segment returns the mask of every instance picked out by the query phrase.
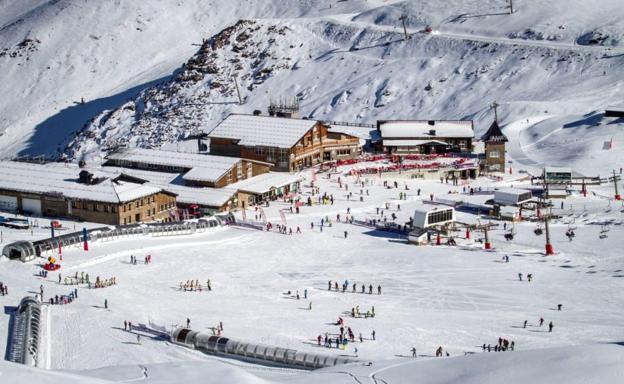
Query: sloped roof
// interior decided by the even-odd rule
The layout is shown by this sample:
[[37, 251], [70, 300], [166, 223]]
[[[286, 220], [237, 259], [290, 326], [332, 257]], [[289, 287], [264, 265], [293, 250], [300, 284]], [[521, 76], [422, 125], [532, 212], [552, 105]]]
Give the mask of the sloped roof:
[[488, 130], [481, 138], [482, 141], [491, 142], [506, 142], [508, 141], [507, 137], [503, 134], [496, 120], [490, 126]]
[[303, 180], [303, 177], [281, 172], [271, 172], [259, 175], [252, 178], [243, 180], [229, 185], [230, 188], [246, 192], [260, 194], [268, 192], [273, 188], [279, 188]]
[[189, 153], [152, 149], [136, 148], [124, 148], [107, 155], [105, 159], [112, 160], [121, 160], [166, 166], [172, 166], [190, 169], [194, 167], [211, 168], [225, 171], [231, 168], [242, 159], [241, 158], [233, 157], [211, 155], [207, 154]]
[[165, 191], [176, 194], [176, 199], [177, 203], [188, 204], [198, 204], [203, 206], [216, 207], [221, 207], [237, 193], [236, 189], [227, 187], [223, 188], [195, 187], [181, 185], [182, 174], [168, 173], [110, 166], [101, 167], [102, 172], [107, 173], [114, 177], [125, 175], [142, 179], [150, 185], [158, 187]]
[[225, 138], [238, 140], [238, 144], [244, 146], [262, 146], [284, 148], [288, 149], [292, 147], [301, 139], [303, 135], [313, 127], [318, 121], [312, 120], [249, 115], [235, 114], [231, 114], [218, 124], [208, 135], [211, 138]]
[[[395, 121], [379, 121], [378, 126], [383, 139], [393, 138], [410, 139], [429, 139], [438, 137], [441, 138], [474, 138], [473, 122], [466, 120], [397, 120]], [[433, 135], [431, 131], [435, 131]]]
[[104, 178], [99, 183], [91, 185], [78, 182], [78, 175], [81, 169], [73, 165], [66, 165], [58, 163], [44, 164], [38, 164], [8, 161], [0, 161], [0, 189], [4, 189], [39, 194], [57, 195], [75, 199], [109, 203], [121, 203], [134, 200], [142, 197], [151, 195], [162, 191], [158, 186], [118, 181], [113, 181], [109, 174], [93, 171], [94, 176]]

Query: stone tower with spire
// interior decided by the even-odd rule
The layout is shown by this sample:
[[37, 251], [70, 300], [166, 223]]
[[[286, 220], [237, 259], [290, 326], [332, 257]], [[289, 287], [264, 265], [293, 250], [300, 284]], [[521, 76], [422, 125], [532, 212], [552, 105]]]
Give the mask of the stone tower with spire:
[[485, 168], [487, 172], [505, 172], [505, 157], [507, 137], [503, 134], [498, 124], [497, 113], [497, 105], [495, 102], [492, 106], [495, 113], [495, 117], [494, 121], [490, 126], [488, 130], [481, 138], [485, 145]]

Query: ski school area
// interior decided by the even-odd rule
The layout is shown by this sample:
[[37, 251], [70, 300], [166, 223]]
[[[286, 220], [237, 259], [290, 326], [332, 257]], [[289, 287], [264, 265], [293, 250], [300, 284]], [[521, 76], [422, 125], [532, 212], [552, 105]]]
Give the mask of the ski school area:
[[[225, 359], [225, 353], [205, 354], [190, 341], [179, 334], [182, 327], [202, 335], [238, 340], [236, 353], [245, 342], [296, 351], [293, 356], [321, 356], [352, 361], [455, 357], [499, 351], [506, 353], [581, 344], [620, 341], [624, 331], [623, 266], [624, 210], [620, 201], [612, 199], [612, 185], [592, 186], [587, 194], [574, 190], [564, 199], [518, 201], [492, 205], [497, 190], [533, 188], [525, 175], [507, 175], [498, 180], [482, 177], [472, 180], [414, 178], [398, 172], [367, 172], [374, 161], [335, 164], [331, 167], [302, 172], [299, 192], [234, 212], [234, 219], [203, 230], [171, 232], [168, 236], [131, 232], [90, 240], [87, 248], [80, 242], [59, 249], [47, 249], [34, 261], [23, 262], [0, 258], [0, 281], [8, 291], [0, 300], [5, 308], [16, 307], [24, 296], [35, 296], [42, 302], [40, 340], [35, 361], [38, 367], [71, 370], [130, 364]], [[50, 229], [41, 217], [30, 230], [2, 227], [2, 246], [21, 240], [36, 241], [50, 236]], [[90, 230], [102, 226], [61, 220], [55, 232]], [[9, 310], [0, 319], [0, 345], [11, 343]], [[42, 273], [43, 267], [51, 262], [61, 267]], [[181, 341], [168, 342], [174, 332]]]

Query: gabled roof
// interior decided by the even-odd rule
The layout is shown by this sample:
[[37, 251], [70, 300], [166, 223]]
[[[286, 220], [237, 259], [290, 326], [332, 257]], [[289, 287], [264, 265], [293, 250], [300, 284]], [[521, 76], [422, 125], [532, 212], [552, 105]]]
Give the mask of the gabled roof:
[[500, 143], [508, 141], [507, 137], [503, 134], [496, 120], [491, 125], [486, 133], [481, 137], [482, 141], [487, 142], [498, 142]]
[[211, 138], [222, 138], [238, 140], [238, 144], [242, 146], [262, 146], [283, 148], [288, 149], [293, 147], [303, 136], [307, 132], [317, 124], [317, 120], [311, 120], [263, 116], [235, 114], [231, 114], [218, 124], [208, 135]]
[[474, 138], [473, 122], [466, 120], [397, 120], [395, 121], [378, 121], [378, 126], [383, 139], [393, 138], [398, 139], [419, 139], [446, 138]]

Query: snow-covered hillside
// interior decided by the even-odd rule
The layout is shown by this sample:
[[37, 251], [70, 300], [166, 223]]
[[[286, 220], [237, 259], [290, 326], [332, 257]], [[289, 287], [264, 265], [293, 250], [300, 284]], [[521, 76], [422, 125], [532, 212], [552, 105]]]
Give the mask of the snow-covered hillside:
[[[509, 16], [505, 0], [404, 1], [370, 0], [330, 2], [306, 1], [235, 1], [206, 3], [194, 0], [139, 2], [118, 1], [87, 3], [75, 0], [31, 1], [1, 3], [0, 50], [4, 92], [0, 110], [0, 152], [2, 156], [68, 153], [70, 158], [99, 156], [101, 150], [120, 144], [157, 146], [201, 129], [209, 130], [230, 111], [250, 113], [253, 109], [265, 109], [270, 99], [298, 97], [304, 115], [320, 119], [369, 122], [379, 118], [476, 118], [479, 132], [484, 128], [489, 103], [496, 99], [502, 106], [500, 113], [504, 123], [547, 113], [570, 123], [576, 118], [567, 114], [589, 113], [622, 102], [624, 71], [624, 24], [620, 5], [614, 0], [552, 2], [543, 0], [515, 1], [515, 13]], [[405, 42], [398, 18], [405, 13], [412, 38]], [[245, 105], [237, 106], [233, 77], [239, 81]], [[433, 34], [421, 33], [427, 24], [434, 28]]]
[[[535, 115], [557, 115], [565, 123], [570, 113], [590, 112], [621, 101], [623, 95], [624, 59], [621, 40], [624, 28], [617, 2], [604, 0], [588, 9], [585, 2], [556, 6], [544, 1], [519, 2], [513, 15], [509, 15], [501, 1], [407, 2], [386, 5], [358, 12], [311, 18], [266, 19], [241, 22], [212, 36], [168, 83], [147, 90], [118, 109], [101, 115], [69, 144], [67, 152], [70, 158], [99, 155], [99, 151], [122, 144], [156, 147], [199, 130], [210, 130], [223, 116], [232, 111], [248, 113], [255, 109], [264, 110], [271, 99], [297, 97], [304, 115], [316, 119], [371, 122], [378, 118], [471, 118], [477, 120], [480, 133], [489, 119], [488, 104], [496, 99], [502, 106], [500, 115], [505, 123]], [[410, 15], [407, 22], [411, 39], [405, 42], [398, 19], [402, 13]], [[238, 80], [245, 104], [238, 106], [234, 78]], [[588, 34], [609, 36], [591, 44], [583, 37]], [[427, 24], [433, 26], [434, 34], [422, 33]]]
[[2, 92], [0, 107], [0, 156], [4, 158], [17, 154], [56, 154], [86, 122], [104, 110], [116, 108], [145, 88], [165, 80], [196, 51], [202, 40], [242, 18], [273, 17], [293, 18], [340, 12], [355, 12], [382, 4], [382, 0], [351, 0], [329, 8], [325, 2], [306, 0], [230, 0], [226, 1], [180, 0], [131, 1], [121, 0], [99, 1], [68, 0], [0, 0], [0, 81]]

